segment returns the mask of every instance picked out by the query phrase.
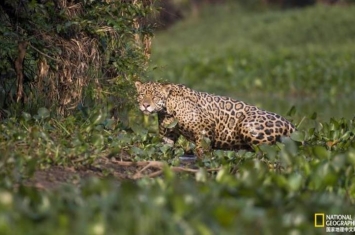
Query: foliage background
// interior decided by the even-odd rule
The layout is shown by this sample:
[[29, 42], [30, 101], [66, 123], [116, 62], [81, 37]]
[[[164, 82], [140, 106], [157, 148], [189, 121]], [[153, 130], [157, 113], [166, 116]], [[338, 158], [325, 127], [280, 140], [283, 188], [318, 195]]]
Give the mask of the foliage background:
[[241, 5], [229, 4], [215, 8], [210, 8], [200, 13], [200, 17], [190, 18], [183, 22], [177, 24], [166, 32], [157, 35], [153, 43], [152, 65], [154, 69], [150, 74], [150, 79], [161, 79], [185, 84], [196, 89], [219, 94], [223, 94], [255, 104], [263, 108], [284, 114], [294, 104], [303, 115], [310, 115], [315, 111], [322, 120], [326, 120], [332, 117], [343, 117], [352, 118], [354, 114], [351, 108], [354, 104], [355, 93], [353, 78], [355, 73], [354, 68], [354, 30], [352, 26], [354, 7], [318, 5], [309, 8], [267, 11], [261, 10], [246, 11]]

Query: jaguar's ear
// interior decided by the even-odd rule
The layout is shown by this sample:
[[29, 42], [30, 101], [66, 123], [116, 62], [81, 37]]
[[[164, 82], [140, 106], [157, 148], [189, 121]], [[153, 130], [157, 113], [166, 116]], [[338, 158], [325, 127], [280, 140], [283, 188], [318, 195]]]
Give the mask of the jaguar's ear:
[[162, 91], [165, 97], [167, 97], [172, 89], [172, 85], [170, 84], [164, 84], [162, 87]]
[[139, 91], [142, 85], [142, 83], [138, 81], [135, 82], [135, 86], [137, 90], [138, 91]]

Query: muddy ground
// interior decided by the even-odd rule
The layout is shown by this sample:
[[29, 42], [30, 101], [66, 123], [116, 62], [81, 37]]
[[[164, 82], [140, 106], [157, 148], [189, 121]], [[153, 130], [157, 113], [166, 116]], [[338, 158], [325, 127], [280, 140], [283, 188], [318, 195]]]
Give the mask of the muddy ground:
[[[133, 162], [125, 160], [113, 158], [99, 157], [92, 165], [79, 167], [75, 167], [51, 166], [45, 169], [36, 171], [25, 183], [26, 185], [35, 187], [41, 189], [53, 189], [66, 184], [78, 185], [84, 180], [91, 177], [110, 178], [118, 181], [138, 179], [144, 177], [156, 177], [161, 175], [165, 163], [159, 161], [137, 162]], [[170, 168], [176, 172], [186, 172], [194, 174], [198, 169], [195, 164], [196, 157], [189, 155], [181, 158], [180, 166]]]
[[65, 184], [69, 184], [78, 185], [81, 181], [91, 177], [108, 178], [112, 178], [118, 181], [127, 180], [132, 180], [132, 176], [142, 167], [138, 166], [124, 166], [117, 164], [117, 160], [112, 159], [108, 159], [103, 157], [98, 159], [92, 166], [85, 166], [77, 168], [71, 167], [56, 166], [52, 166], [42, 170], [37, 170], [25, 183], [26, 185], [31, 186], [42, 189], [52, 189], [56, 188]]

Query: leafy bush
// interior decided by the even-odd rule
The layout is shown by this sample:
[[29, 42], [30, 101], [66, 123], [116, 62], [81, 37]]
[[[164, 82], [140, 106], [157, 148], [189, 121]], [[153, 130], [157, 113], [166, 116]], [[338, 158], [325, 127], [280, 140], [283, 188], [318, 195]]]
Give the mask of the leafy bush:
[[22, 111], [35, 112], [40, 107], [57, 108], [59, 114], [68, 114], [80, 104], [91, 105], [91, 100], [102, 101], [110, 95], [118, 103], [126, 103], [131, 95], [128, 82], [145, 70], [144, 65], [149, 54], [149, 43], [152, 27], [143, 21], [153, 10], [151, 3], [142, 4], [117, 1], [80, 1], [74, 2], [65, 0], [40, 2], [36, 1], [18, 1], [5, 1], [0, 4], [1, 17], [0, 36], [1, 43], [0, 47], [1, 93], [1, 108], [6, 110], [18, 103]]
[[[109, 171], [104, 179], [90, 178], [79, 181], [80, 188], [69, 183], [48, 191], [26, 186], [29, 177], [38, 166], [45, 168], [53, 164], [78, 168], [85, 166], [96, 166], [94, 161], [103, 156], [122, 158], [122, 152], [127, 152], [134, 160], [164, 160], [170, 165], [179, 165], [181, 152], [161, 143], [155, 134], [150, 132], [142, 126], [134, 126], [134, 132], [125, 131], [116, 123], [112, 123], [102, 113], [93, 111], [89, 116], [68, 117], [59, 121], [52, 118], [47, 109], [39, 109], [37, 115], [31, 116], [25, 113], [20, 120], [11, 119], [1, 124], [0, 139], [1, 163], [0, 202], [1, 212], [0, 223], [1, 231], [8, 233], [49, 234], [55, 229], [57, 234], [79, 233], [84, 234], [112, 234], [117, 233], [142, 234], [196, 234], [228, 234], [236, 232], [246, 234], [262, 231], [266, 234], [284, 233], [291, 234], [323, 234], [323, 229], [314, 228], [314, 213], [322, 212], [332, 214], [351, 214], [355, 196], [355, 179], [354, 175], [355, 159], [355, 120], [334, 119], [329, 122], [315, 122], [315, 116], [308, 118], [314, 123], [312, 128], [298, 131], [275, 146], [259, 146], [255, 153], [243, 151], [236, 152], [224, 151], [214, 151], [196, 166], [200, 168], [196, 174], [176, 173], [166, 167], [162, 178], [154, 179], [144, 178], [135, 182], [129, 181], [116, 181]], [[209, 167], [219, 168], [216, 174], [206, 172]]]

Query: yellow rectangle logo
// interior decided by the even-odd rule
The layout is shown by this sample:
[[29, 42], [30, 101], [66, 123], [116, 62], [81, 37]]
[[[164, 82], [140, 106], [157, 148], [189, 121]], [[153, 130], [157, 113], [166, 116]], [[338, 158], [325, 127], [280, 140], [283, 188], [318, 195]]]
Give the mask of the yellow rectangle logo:
[[314, 226], [317, 227], [324, 227], [325, 225], [325, 214], [323, 213], [315, 213], [314, 216]]

